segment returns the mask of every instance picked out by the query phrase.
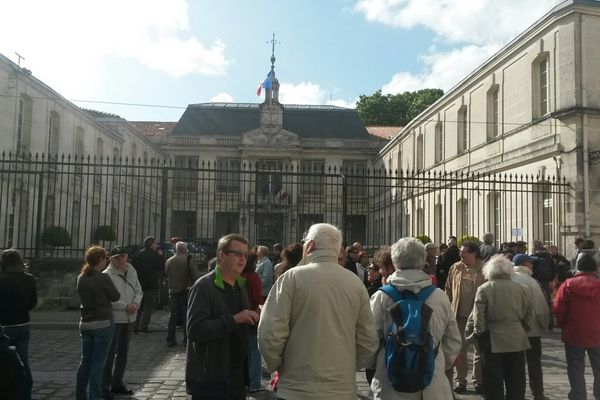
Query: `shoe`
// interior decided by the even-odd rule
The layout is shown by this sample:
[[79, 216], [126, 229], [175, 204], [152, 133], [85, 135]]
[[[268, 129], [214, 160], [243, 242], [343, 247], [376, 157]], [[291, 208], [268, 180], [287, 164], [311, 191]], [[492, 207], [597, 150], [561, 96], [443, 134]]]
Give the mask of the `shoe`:
[[168, 347], [172, 347], [176, 345], [178, 343], [174, 341], [167, 341], [167, 345]]
[[475, 384], [474, 386], [476, 394], [484, 394], [483, 384]]
[[149, 334], [153, 332], [154, 331], [148, 330], [140, 330], [139, 333], [142, 334]]
[[115, 387], [111, 388], [111, 393], [118, 394], [129, 395], [133, 395], [133, 390], [128, 389], [124, 386], [119, 386], [121, 387]]
[[267, 389], [263, 386], [261, 386], [257, 388], [250, 388], [249, 391], [250, 394], [261, 392], [266, 390]]
[[453, 389], [455, 393], [460, 394], [466, 392], [466, 386], [461, 384], [456, 384]]

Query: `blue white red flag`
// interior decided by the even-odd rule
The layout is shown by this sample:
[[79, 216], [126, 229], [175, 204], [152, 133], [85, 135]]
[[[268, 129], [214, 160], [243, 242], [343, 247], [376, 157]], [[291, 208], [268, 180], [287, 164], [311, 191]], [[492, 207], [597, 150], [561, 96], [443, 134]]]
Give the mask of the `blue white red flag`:
[[257, 89], [257, 95], [260, 96], [263, 87], [268, 90], [272, 89], [272, 71], [269, 71], [266, 78], [260, 83]]

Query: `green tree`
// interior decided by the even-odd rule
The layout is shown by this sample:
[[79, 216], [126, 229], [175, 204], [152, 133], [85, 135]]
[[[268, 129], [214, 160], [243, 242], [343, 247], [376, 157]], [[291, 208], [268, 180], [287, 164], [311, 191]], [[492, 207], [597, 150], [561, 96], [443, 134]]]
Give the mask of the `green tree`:
[[440, 98], [443, 94], [442, 89], [423, 89], [413, 92], [406, 92], [393, 95], [389, 94], [383, 95], [380, 89], [372, 95], [360, 95], [356, 106], [359, 116], [366, 125], [389, 126], [404, 126], [424, 110]]

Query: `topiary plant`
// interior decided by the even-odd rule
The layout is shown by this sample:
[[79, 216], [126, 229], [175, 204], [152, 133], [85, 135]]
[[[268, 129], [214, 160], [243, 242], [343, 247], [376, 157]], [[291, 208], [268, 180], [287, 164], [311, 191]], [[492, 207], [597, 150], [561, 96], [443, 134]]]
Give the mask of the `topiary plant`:
[[416, 236], [416, 239], [420, 240], [424, 245], [430, 243], [432, 243], [432, 241], [430, 237], [424, 234], [418, 236]]
[[476, 243], [480, 243], [478, 237], [469, 235], [464, 235], [457, 239], [457, 245], [458, 247], [462, 246], [463, 241], [464, 242], [471, 241]]
[[43, 231], [41, 239], [43, 244], [53, 247], [71, 246], [71, 237], [69, 232], [64, 228], [60, 226], [53, 226], [47, 228]]
[[113, 227], [109, 225], [102, 225], [98, 227], [94, 233], [94, 240], [99, 241], [101, 240], [106, 241], [112, 242], [112, 241], [116, 240], [116, 233]]

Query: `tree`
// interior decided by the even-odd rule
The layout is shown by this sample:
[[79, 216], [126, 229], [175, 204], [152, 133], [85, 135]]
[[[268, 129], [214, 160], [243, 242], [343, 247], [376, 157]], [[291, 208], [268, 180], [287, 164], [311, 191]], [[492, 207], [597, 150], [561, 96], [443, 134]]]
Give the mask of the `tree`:
[[383, 95], [381, 90], [376, 91], [373, 95], [369, 96], [365, 95], [360, 95], [356, 106], [359, 116], [366, 125], [385, 126], [405, 126], [420, 113], [440, 98], [443, 94], [442, 89], [423, 89], [413, 92], [406, 92], [393, 95], [389, 94]]

